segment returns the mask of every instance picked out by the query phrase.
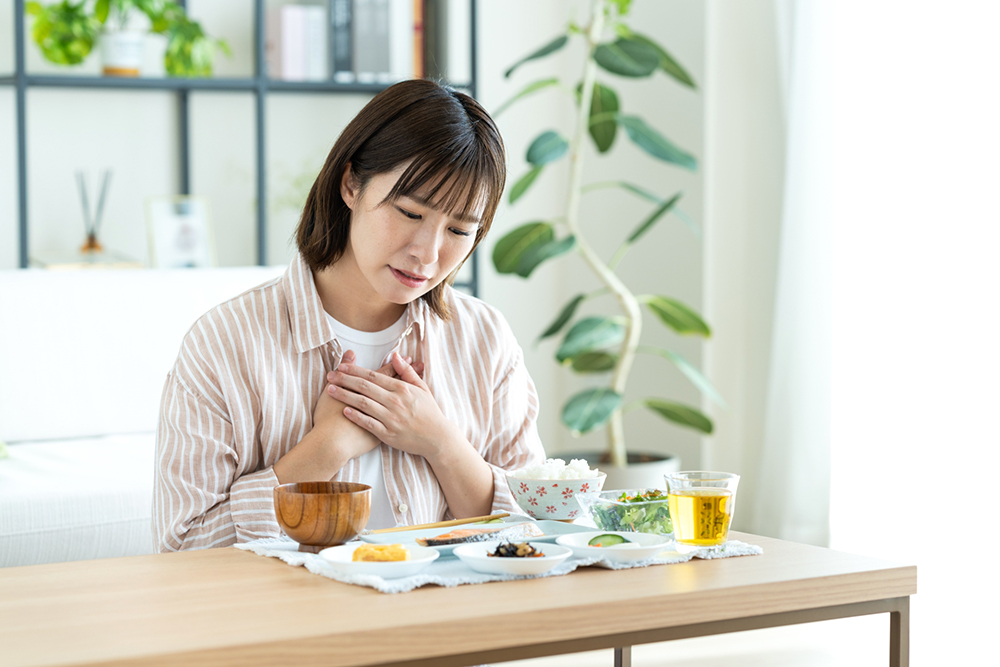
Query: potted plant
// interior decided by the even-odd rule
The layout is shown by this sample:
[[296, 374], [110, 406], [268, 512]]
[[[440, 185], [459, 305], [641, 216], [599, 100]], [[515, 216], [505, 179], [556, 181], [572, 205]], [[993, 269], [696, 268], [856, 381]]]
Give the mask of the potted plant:
[[47, 5], [37, 2], [26, 2], [25, 11], [34, 17], [32, 36], [46, 59], [59, 65], [75, 65], [83, 62], [97, 43], [101, 44], [105, 75], [138, 76], [142, 58], [142, 34], [126, 29], [135, 11], [144, 14], [151, 23], [150, 32], [164, 35], [167, 40], [164, 64], [168, 76], [185, 77], [210, 77], [216, 47], [229, 55], [230, 50], [225, 40], [215, 40], [206, 35], [199, 23], [190, 19], [183, 7], [169, 0], [64, 0]]
[[[675, 208], [682, 193], [661, 195], [618, 179], [589, 184], [583, 182], [584, 143], [590, 139], [600, 154], [606, 154], [622, 133], [656, 162], [692, 170], [697, 166], [695, 158], [668, 140], [645, 120], [629, 113], [606, 75], [638, 79], [662, 72], [694, 90], [692, 77], [659, 44], [632, 30], [625, 22], [631, 0], [592, 0], [588, 26], [569, 25], [566, 32], [517, 62], [504, 73], [507, 77], [526, 63], [557, 53], [572, 39], [585, 40], [582, 80], [568, 85], [553, 77], [531, 82], [496, 111], [497, 115], [512, 103], [543, 90], [562, 90], [574, 96], [577, 111], [575, 125], [569, 138], [555, 130], [544, 130], [528, 147], [526, 158], [530, 169], [512, 185], [508, 200], [514, 204], [552, 162], [568, 157], [570, 165], [565, 215], [554, 221], [532, 221], [515, 228], [496, 243], [492, 259], [497, 272], [527, 278], [543, 262], [576, 253], [594, 273], [596, 289], [573, 296], [539, 337], [540, 341], [565, 331], [555, 356], [557, 362], [579, 374], [611, 373], [607, 386], [587, 389], [570, 397], [562, 410], [562, 421], [575, 435], [607, 427], [608, 445], [603, 461], [611, 464], [607, 485], [628, 483], [612, 480], [613, 472], [642, 457], [626, 450], [622, 416], [632, 409], [645, 408], [674, 423], [707, 434], [713, 431], [713, 422], [698, 409], [656, 396], [623, 403], [627, 381], [637, 354], [658, 355], [670, 361], [706, 395], [721, 403], [721, 398], [698, 369], [671, 350], [641, 344], [644, 306], [661, 323], [679, 334], [710, 337], [710, 328], [694, 309], [676, 299], [660, 294], [634, 294], [614, 271], [626, 254], [651, 228]], [[604, 187], [619, 187], [650, 202], [651, 210], [645, 218], [638, 221], [611, 257], [601, 257], [581, 229], [581, 200], [584, 193]], [[615, 297], [618, 313], [573, 319], [581, 303], [607, 293]], [[662, 486], [662, 477], [653, 484]]]

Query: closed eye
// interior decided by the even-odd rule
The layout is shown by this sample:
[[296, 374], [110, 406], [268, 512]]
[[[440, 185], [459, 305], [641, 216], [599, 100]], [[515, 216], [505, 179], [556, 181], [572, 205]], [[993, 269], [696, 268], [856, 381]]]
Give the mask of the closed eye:
[[462, 237], [468, 237], [472, 235], [472, 232], [465, 231], [455, 228], [451, 228], [450, 231], [455, 234]]
[[396, 208], [405, 216], [410, 219], [414, 220], [418, 220], [423, 219], [421, 215], [410, 212], [397, 206]]

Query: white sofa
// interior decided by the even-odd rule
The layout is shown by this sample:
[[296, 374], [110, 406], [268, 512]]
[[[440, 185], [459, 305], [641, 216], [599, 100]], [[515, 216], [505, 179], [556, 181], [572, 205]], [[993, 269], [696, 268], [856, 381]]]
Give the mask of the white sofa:
[[155, 430], [162, 387], [186, 331], [203, 312], [245, 290], [282, 274], [284, 267], [253, 267], [232, 269], [47, 271], [37, 269], [0, 271], [0, 441], [7, 443], [8, 457], [0, 459], [0, 567], [152, 553], [151, 514]]

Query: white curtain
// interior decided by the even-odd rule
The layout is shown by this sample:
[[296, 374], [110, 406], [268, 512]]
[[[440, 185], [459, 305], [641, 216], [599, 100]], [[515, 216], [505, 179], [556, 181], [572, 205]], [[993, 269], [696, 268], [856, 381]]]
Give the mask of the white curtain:
[[829, 540], [830, 454], [830, 176], [831, 40], [828, 33], [827, 3], [792, 0], [716, 1], [709, 8], [706, 173], [707, 188], [706, 312], [717, 333], [706, 353], [706, 370], [730, 405], [725, 409], [709, 408], [719, 428], [706, 442], [705, 466], [741, 473], [736, 527], [761, 534], [822, 545]]
[[779, 25], [790, 29], [789, 39], [781, 72], [787, 77], [784, 96], [787, 129], [785, 178], [774, 320], [763, 447], [756, 473], [759, 481], [753, 514], [755, 532], [823, 546], [829, 542], [831, 385], [831, 338], [832, 136], [833, 83], [831, 22], [824, 14], [831, 5], [810, 1], [778, 0]]

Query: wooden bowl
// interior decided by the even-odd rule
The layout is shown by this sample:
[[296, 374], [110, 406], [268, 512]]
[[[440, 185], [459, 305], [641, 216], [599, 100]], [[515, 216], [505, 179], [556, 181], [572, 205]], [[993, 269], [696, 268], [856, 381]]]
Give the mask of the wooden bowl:
[[350, 482], [303, 482], [278, 485], [274, 490], [274, 508], [278, 523], [286, 534], [301, 545], [316, 548], [308, 551], [317, 551], [322, 548], [342, 544], [356, 537], [365, 527], [369, 519], [371, 503], [371, 486]]

